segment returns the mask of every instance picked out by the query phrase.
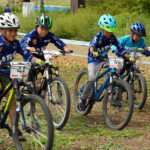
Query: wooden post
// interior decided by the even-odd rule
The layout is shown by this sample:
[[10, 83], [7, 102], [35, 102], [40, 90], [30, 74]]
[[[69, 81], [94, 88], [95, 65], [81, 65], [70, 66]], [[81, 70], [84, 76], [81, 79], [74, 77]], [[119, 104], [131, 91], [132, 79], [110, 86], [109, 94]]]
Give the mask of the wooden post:
[[71, 6], [71, 12], [74, 13], [75, 13], [77, 8], [78, 8], [78, 0], [71, 0], [71, 4], [70, 2]]
[[85, 0], [71, 0], [71, 4], [70, 2], [71, 8], [71, 12], [75, 13], [78, 7], [79, 8], [85, 8]]
[[44, 1], [43, 0], [39, 0], [39, 7], [40, 11], [43, 11], [44, 9]]

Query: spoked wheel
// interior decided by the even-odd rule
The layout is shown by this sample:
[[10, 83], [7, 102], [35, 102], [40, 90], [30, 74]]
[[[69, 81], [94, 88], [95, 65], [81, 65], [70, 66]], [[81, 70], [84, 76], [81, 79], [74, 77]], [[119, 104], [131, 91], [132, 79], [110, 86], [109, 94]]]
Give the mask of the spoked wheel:
[[86, 109], [84, 111], [80, 111], [78, 107], [78, 105], [80, 101], [80, 97], [82, 93], [86, 82], [87, 82], [88, 78], [88, 71], [87, 69], [83, 69], [79, 74], [76, 79], [73, 92], [73, 100], [75, 109], [79, 114], [84, 115], [88, 115], [86, 114], [90, 113], [91, 110], [93, 106], [94, 102], [94, 96], [93, 89], [91, 89], [91, 93], [90, 91], [89, 96], [86, 101]]
[[146, 102], [147, 96], [147, 86], [145, 78], [142, 76], [143, 75], [139, 73], [135, 73], [135, 76], [133, 84], [134, 98], [134, 107], [138, 109], [142, 109], [144, 106]]
[[[50, 83], [48, 80], [47, 85], [47, 91], [45, 97], [46, 102], [50, 109], [53, 119], [54, 126], [56, 129], [60, 129], [63, 128], [68, 120], [70, 112], [70, 97], [69, 90], [67, 85], [63, 79], [59, 77], [54, 77]], [[50, 90], [51, 96], [48, 96], [48, 90]]]
[[[35, 150], [51, 150], [52, 148], [53, 143], [54, 131], [52, 119], [49, 109], [43, 100], [38, 96], [32, 95], [28, 95], [23, 98], [22, 107], [23, 105], [23, 111], [25, 119], [25, 123], [21, 118], [21, 117], [20, 113], [16, 112], [13, 129], [14, 136], [13, 137], [17, 150], [22, 150], [26, 149]], [[35, 110], [31, 110], [33, 111], [29, 113], [29, 109], [31, 105], [31, 103], [34, 103], [34, 106]], [[23, 128], [22, 124], [25, 124], [26, 122], [26, 128]], [[21, 140], [20, 138], [21, 136]]]
[[103, 103], [103, 112], [105, 121], [108, 127], [114, 129], [120, 130], [127, 126], [131, 118], [134, 106], [133, 96], [132, 91], [130, 86], [126, 81], [122, 80], [115, 80], [112, 85], [109, 85], [106, 91]]

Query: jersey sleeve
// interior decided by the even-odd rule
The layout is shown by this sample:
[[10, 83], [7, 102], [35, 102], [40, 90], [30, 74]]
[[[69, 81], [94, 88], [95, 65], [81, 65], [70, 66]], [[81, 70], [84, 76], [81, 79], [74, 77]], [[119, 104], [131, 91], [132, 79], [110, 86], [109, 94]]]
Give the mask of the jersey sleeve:
[[30, 52], [25, 49], [22, 49], [22, 48], [19, 42], [18, 41], [17, 53], [19, 53], [23, 58], [25, 60], [29, 62], [31, 61], [32, 57], [34, 57]]
[[32, 33], [31, 35], [30, 33], [26, 35], [21, 41], [21, 46], [25, 51], [26, 47], [32, 47], [29, 45], [32, 45]]
[[99, 37], [99, 34], [96, 34], [93, 38], [89, 45], [89, 49], [91, 47], [96, 48], [97, 46], [98, 41]]
[[[122, 37], [121, 36], [118, 40], [118, 41], [120, 44], [122, 46], [124, 42], [124, 38]], [[111, 48], [112, 52], [113, 54], [114, 52], [114, 50], [118, 48], [114, 45], [112, 45], [112, 50]]]
[[64, 46], [66, 46], [66, 45], [63, 41], [58, 38], [57, 38], [52, 32], [50, 36], [51, 40], [51, 44], [52, 43], [58, 48], [62, 50], [63, 50]]
[[116, 48], [114, 49], [116, 49], [120, 52], [120, 56], [121, 54], [122, 56], [126, 54], [127, 52], [121, 45], [121, 43], [116, 39], [118, 38], [114, 37], [114, 41], [113, 44]]

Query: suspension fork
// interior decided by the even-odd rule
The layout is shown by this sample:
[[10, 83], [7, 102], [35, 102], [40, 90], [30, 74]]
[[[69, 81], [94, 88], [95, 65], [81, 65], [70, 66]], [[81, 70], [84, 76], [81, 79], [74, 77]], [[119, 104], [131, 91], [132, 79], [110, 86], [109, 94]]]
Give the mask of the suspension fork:
[[23, 110], [22, 104], [22, 100], [23, 96], [20, 92], [19, 90], [20, 88], [19, 84], [17, 80], [17, 78], [14, 84], [14, 88], [16, 92], [16, 96], [17, 104], [16, 113], [19, 113], [20, 114], [23, 131], [24, 130], [26, 129], [26, 124]]
[[44, 74], [46, 78], [47, 82], [47, 96], [48, 98], [47, 105], [49, 105], [49, 102], [52, 102], [52, 95], [50, 83], [50, 78], [52, 78], [52, 74], [50, 77], [49, 70], [47, 67], [44, 71]]

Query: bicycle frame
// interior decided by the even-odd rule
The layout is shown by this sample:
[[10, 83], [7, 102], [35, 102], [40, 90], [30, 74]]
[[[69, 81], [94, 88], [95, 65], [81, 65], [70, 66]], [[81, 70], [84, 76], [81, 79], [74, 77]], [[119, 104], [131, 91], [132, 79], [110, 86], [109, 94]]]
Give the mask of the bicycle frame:
[[6, 104], [4, 110], [3, 118], [0, 118], [0, 127], [4, 127], [2, 126], [4, 125], [10, 110], [15, 94], [15, 91], [13, 87], [13, 83], [9, 83], [5, 88], [3, 92], [0, 96], [0, 102], [2, 98], [7, 94], [10, 89], [12, 89], [9, 96]]
[[122, 75], [121, 74], [121, 79], [124, 79], [127, 75], [127, 77], [126, 81], [130, 83], [128, 84], [132, 84], [133, 83], [134, 71], [136, 71], [136, 63], [135, 62], [133, 63], [129, 66], [130, 67], [126, 69], [127, 71], [127, 73]]
[[[23, 111], [22, 112], [21, 101], [22, 95], [19, 91], [20, 86], [19, 88], [20, 84], [21, 86], [20, 82], [18, 85], [18, 79], [15, 79], [15, 80], [8, 84], [5, 88], [3, 92], [0, 96], [0, 102], [2, 98], [7, 94], [9, 90], [11, 90], [9, 96], [7, 100], [7, 102], [3, 110], [4, 111], [0, 111], [0, 129], [3, 128], [9, 129], [7, 130], [11, 132], [10, 130], [11, 130], [9, 126], [6, 124], [5, 123], [7, 119], [8, 115], [12, 105], [12, 103], [14, 99], [15, 95], [16, 95], [17, 104], [16, 111], [18, 113], [20, 113], [22, 125], [23, 130], [24, 129], [26, 129], [26, 124]], [[3, 116], [2, 118], [1, 113], [4, 113], [2, 114]]]
[[[116, 72], [116, 69], [114, 68], [109, 68], [103, 72], [99, 75], [94, 83], [94, 88], [95, 100], [96, 102], [100, 102], [101, 100], [99, 98], [106, 87], [106, 86], [108, 83], [110, 79], [110, 74], [111, 74]], [[103, 77], [103, 76], [107, 74], [107, 77], [106, 78], [104, 82], [98, 91], [97, 92], [97, 88], [98, 84], [97, 84], [99, 79]], [[109, 75], [108, 73], [110, 72], [110, 73]]]

